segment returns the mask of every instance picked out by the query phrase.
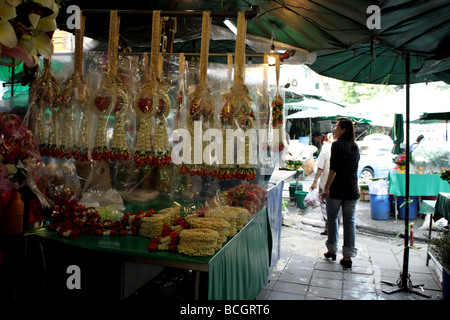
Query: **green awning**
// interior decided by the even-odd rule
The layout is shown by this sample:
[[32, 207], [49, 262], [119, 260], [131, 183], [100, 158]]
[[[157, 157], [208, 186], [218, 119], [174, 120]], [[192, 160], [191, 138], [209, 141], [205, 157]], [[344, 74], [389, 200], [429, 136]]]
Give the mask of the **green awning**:
[[[317, 58], [314, 64], [310, 65], [310, 68], [321, 75], [351, 82], [380, 84], [391, 85], [405, 83], [405, 63], [401, 52], [382, 45], [377, 45], [373, 47], [369, 43], [359, 45], [353, 49], [334, 51], [325, 51], [318, 53]], [[418, 55], [411, 58], [411, 63], [410, 67], [411, 73], [415, 70], [421, 68], [426, 58]], [[411, 78], [411, 83], [416, 83], [430, 81], [440, 81], [437, 77], [432, 74], [421, 76]]]

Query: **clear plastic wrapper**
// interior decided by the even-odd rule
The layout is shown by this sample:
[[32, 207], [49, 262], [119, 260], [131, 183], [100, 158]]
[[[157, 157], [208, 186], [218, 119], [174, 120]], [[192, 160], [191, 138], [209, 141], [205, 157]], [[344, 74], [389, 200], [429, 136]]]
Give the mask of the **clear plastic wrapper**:
[[383, 180], [385, 179], [381, 179], [372, 182], [368, 184], [369, 190], [369, 194], [378, 195], [385, 195], [389, 194], [389, 181]]
[[44, 194], [45, 190], [40, 182], [40, 171], [42, 168], [42, 160], [38, 150], [38, 146], [26, 124], [18, 115], [0, 112], [0, 194], [2, 207], [8, 203], [11, 189], [18, 189], [26, 184], [39, 200], [42, 207], [47, 208], [53, 204]]
[[[154, 202], [176, 202], [181, 204], [184, 211], [197, 210], [206, 204], [214, 207], [222, 204], [216, 192], [227, 192], [247, 181], [244, 185], [265, 187], [280, 155], [273, 150], [273, 133], [271, 105], [277, 90], [276, 84], [269, 82], [274, 69], [264, 64], [243, 64], [244, 68], [240, 74], [243, 86], [233, 88], [236, 77], [232, 54], [230, 64], [208, 63], [206, 69], [206, 81], [200, 85], [201, 70], [198, 57], [173, 54], [159, 54], [156, 79], [148, 73], [149, 53], [119, 53], [116, 58], [116, 76], [107, 79], [112, 69], [109, 52], [84, 52], [83, 57], [83, 77], [75, 78], [75, 71], [68, 67], [58, 71], [52, 70], [59, 82], [63, 84], [60, 95], [63, 99], [60, 129], [65, 128], [71, 134], [59, 134], [55, 144], [61, 151], [58, 157], [50, 153], [45, 158], [45, 166], [40, 175], [51, 182], [48, 191], [53, 199], [82, 199], [85, 195], [97, 192], [119, 193], [125, 206], [130, 203], [139, 203], [150, 206]], [[239, 106], [231, 113], [230, 122], [224, 127], [220, 119], [223, 108], [236, 91], [242, 99], [237, 99]], [[44, 140], [46, 147], [56, 135], [56, 126], [51, 123], [56, 118], [47, 103], [43, 112], [42, 125], [52, 126], [53, 137], [46, 133]], [[226, 129], [231, 129], [235, 135], [230, 148], [233, 152], [228, 164], [219, 139], [226, 139]], [[178, 130], [189, 132], [189, 154], [179, 148], [185, 137], [173, 133]], [[265, 204], [265, 197], [256, 201], [255, 207], [249, 202], [244, 204], [237, 197], [233, 203], [248, 207], [253, 211]], [[194, 141], [192, 127], [193, 120], [202, 120], [200, 140]], [[158, 166], [156, 159], [162, 155], [171, 156], [172, 163]], [[140, 165], [135, 157], [149, 154], [149, 162]], [[253, 132], [246, 139], [238, 138], [238, 130]], [[204, 103], [197, 115], [195, 107], [199, 96]], [[67, 66], [67, 56], [57, 55], [55, 61], [63, 61]], [[226, 176], [219, 169], [226, 164], [230, 170]], [[83, 88], [89, 88], [83, 101], [79, 94], [83, 92]], [[142, 103], [147, 98], [151, 101], [151, 105]], [[172, 158], [182, 156], [181, 161], [177, 162]], [[148, 127], [145, 131], [144, 117]], [[75, 95], [69, 96], [68, 89]]]
[[419, 173], [439, 173], [446, 169], [450, 163], [450, 144], [446, 142], [441, 139], [434, 137], [425, 137], [416, 148], [413, 152], [411, 156], [411, 162], [416, 168]]
[[321, 203], [319, 195], [317, 189], [314, 189], [309, 192], [308, 193], [305, 198], [303, 203], [306, 207], [310, 207], [315, 208], [319, 206], [320, 206]]

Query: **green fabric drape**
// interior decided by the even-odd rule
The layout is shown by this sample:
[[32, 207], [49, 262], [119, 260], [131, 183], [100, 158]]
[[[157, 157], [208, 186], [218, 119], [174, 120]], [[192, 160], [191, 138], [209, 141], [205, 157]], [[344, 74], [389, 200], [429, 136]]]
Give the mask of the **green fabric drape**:
[[244, 300], [255, 299], [262, 289], [268, 276], [270, 262], [269, 261], [268, 235], [269, 233], [267, 212], [266, 207], [248, 224], [229, 242], [210, 260], [210, 266], [208, 296], [209, 300]]
[[400, 147], [401, 143], [403, 143], [404, 139], [404, 127], [403, 114], [395, 114], [394, 121], [393, 129], [392, 132], [392, 136], [394, 143], [393, 155], [394, 154], [399, 154], [403, 151]]
[[[439, 174], [410, 174], [410, 181], [409, 196], [437, 196], [441, 192], [450, 192], [449, 184], [441, 179]], [[402, 174], [390, 172], [388, 175], [387, 179], [389, 182], [389, 193], [398, 196], [405, 196], [405, 174]]]
[[149, 239], [141, 236], [94, 236], [82, 235], [78, 238], [72, 240], [59, 236], [54, 232], [43, 231], [37, 235], [88, 250], [93, 250], [121, 255], [125, 260], [127, 256], [149, 259], [147, 263], [152, 264], [152, 260], [158, 260], [158, 265], [164, 265], [164, 261], [170, 261], [173, 267], [173, 261], [178, 268], [190, 269], [204, 271], [208, 270], [208, 300], [242, 300], [255, 299], [262, 289], [269, 273], [271, 243], [271, 233], [268, 220], [267, 208], [265, 206], [249, 221], [247, 225], [232, 238], [228, 239], [227, 243], [211, 257], [193, 257], [167, 251], [150, 252], [148, 249]]
[[[447, 220], [450, 220], [450, 193], [440, 193], [438, 196], [436, 203], [435, 212], [438, 213], [442, 214]], [[446, 181], [447, 185], [449, 184]]]

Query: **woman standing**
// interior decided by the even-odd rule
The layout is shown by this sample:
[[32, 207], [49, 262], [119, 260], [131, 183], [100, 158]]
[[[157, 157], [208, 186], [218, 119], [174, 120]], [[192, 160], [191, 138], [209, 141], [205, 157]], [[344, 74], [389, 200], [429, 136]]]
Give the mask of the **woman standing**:
[[343, 250], [343, 258], [339, 263], [346, 268], [351, 268], [352, 264], [351, 258], [356, 256], [357, 250], [355, 247], [355, 210], [356, 204], [360, 196], [358, 185], [357, 171], [359, 159], [359, 149], [356, 143], [354, 126], [351, 120], [347, 118], [339, 118], [334, 130], [334, 137], [336, 141], [332, 143], [330, 162], [330, 168], [327, 181], [322, 192], [322, 198], [326, 200], [326, 205], [328, 220], [328, 239], [325, 243], [329, 251], [324, 254], [326, 258], [331, 258], [336, 261], [336, 254], [338, 250], [339, 233], [338, 214], [340, 208], [342, 208], [344, 239]]

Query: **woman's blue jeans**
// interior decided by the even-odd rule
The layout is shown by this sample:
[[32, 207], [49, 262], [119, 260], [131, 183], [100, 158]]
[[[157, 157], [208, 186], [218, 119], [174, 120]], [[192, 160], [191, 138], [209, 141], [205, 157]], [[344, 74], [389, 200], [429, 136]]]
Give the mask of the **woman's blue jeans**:
[[328, 218], [327, 226], [328, 230], [328, 240], [325, 242], [329, 253], [338, 253], [339, 233], [339, 229], [338, 216], [339, 210], [342, 206], [343, 228], [343, 239], [344, 241], [342, 251], [344, 257], [355, 257], [357, 253], [357, 248], [355, 248], [355, 233], [356, 235], [355, 216], [356, 204], [358, 200], [340, 200], [327, 197], [326, 200], [326, 206]]

